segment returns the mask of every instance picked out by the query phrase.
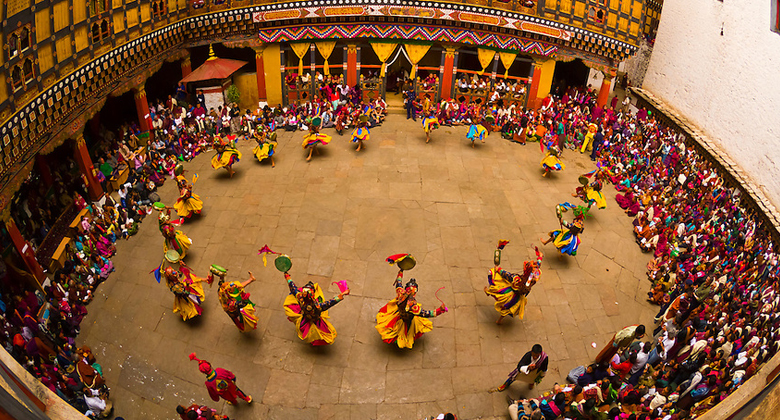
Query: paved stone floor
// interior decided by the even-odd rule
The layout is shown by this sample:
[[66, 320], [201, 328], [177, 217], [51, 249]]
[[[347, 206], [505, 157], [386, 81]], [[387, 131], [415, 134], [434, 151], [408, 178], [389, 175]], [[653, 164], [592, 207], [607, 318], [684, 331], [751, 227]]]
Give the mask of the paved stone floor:
[[[568, 371], [593, 359], [600, 348], [618, 328], [640, 322], [649, 324], [656, 310], [644, 300], [649, 285], [644, 274], [650, 256], [642, 254], [632, 239], [631, 222], [615, 204], [613, 187], [607, 187], [609, 209], [596, 211], [588, 218], [577, 257], [562, 257], [548, 244], [541, 282], [531, 292], [524, 320], [508, 319], [498, 327], [492, 300], [482, 292], [497, 240], [510, 239], [502, 266], [519, 271], [541, 236], [557, 225], [554, 204], [570, 200], [579, 175], [594, 168], [590, 160], [576, 152], [565, 152], [566, 171], [542, 178], [539, 146], [512, 144], [495, 133], [473, 150], [465, 137], [466, 127], [440, 128], [427, 145], [420, 124], [392, 114], [385, 125], [373, 130], [365, 151], [357, 154], [347, 136], [334, 138], [309, 164], [300, 146], [302, 133], [280, 133], [275, 169], [252, 158], [250, 141], [241, 140], [242, 157], [233, 179], [210, 168], [211, 153], [185, 165], [189, 175], [200, 174], [194, 190], [205, 202], [202, 218], [184, 224], [183, 229], [195, 242], [185, 261], [204, 278], [211, 263], [229, 268], [230, 278], [245, 280], [249, 269], [259, 280], [247, 288], [258, 308], [258, 330], [242, 335], [219, 306], [215, 288], [208, 289], [203, 316], [185, 323], [172, 310], [172, 294], [148, 273], [161, 261], [162, 241], [154, 216], [143, 223], [138, 235], [117, 245], [116, 271], [99, 289], [78, 341], [93, 347], [111, 388], [117, 414], [127, 419], [174, 419], [176, 404], [206, 403], [237, 419], [417, 419], [451, 410], [462, 419], [506, 418], [506, 393], [489, 394], [487, 390], [501, 384], [523, 354], [539, 342], [551, 358], [548, 374], [538, 389], [530, 393], [522, 383], [514, 384], [507, 394], [528, 397], [564, 381]], [[329, 312], [339, 338], [328, 348], [313, 348], [299, 341], [281, 306], [288, 291], [283, 276], [271, 264], [264, 268], [257, 251], [263, 244], [291, 256], [293, 279], [319, 281], [329, 297], [339, 291], [330, 282], [348, 278], [353, 293]], [[407, 351], [383, 343], [374, 327], [376, 311], [394, 296], [395, 268], [383, 261], [389, 254], [411, 252], [419, 263], [407, 276], [419, 279], [419, 301], [429, 310], [438, 305], [433, 292], [445, 285], [439, 294], [451, 311], [433, 320], [435, 327]], [[191, 353], [237, 373], [239, 386], [255, 397], [254, 404], [235, 407], [210, 402], [197, 365], [186, 357]], [[168, 205], [176, 201], [175, 185], [170, 181], [159, 192]]]

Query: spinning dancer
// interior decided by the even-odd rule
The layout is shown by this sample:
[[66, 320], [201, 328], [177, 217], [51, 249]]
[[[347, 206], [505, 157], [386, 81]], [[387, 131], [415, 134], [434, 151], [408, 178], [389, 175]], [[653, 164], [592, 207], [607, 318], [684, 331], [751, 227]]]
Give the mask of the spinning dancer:
[[275, 132], [267, 133], [265, 129], [261, 131], [259, 130], [255, 132], [254, 136], [258, 144], [253, 150], [253, 155], [257, 158], [258, 162], [262, 162], [264, 159], [269, 158], [273, 168], [275, 165], [273, 156], [277, 145], [277, 136]]
[[232, 372], [225, 369], [219, 368], [214, 369], [209, 362], [197, 358], [195, 353], [191, 353], [189, 357], [191, 361], [196, 360], [199, 366], [199, 370], [206, 375], [206, 379], [205, 384], [207, 388], [209, 395], [213, 401], [219, 402], [220, 398], [225, 399], [229, 405], [236, 405], [238, 397], [249, 403], [253, 401], [252, 397], [244, 393], [235, 383], [236, 377]]
[[540, 141], [540, 145], [546, 143], [547, 149], [544, 157], [540, 163], [541, 166], [544, 171], [543, 176], [547, 176], [550, 171], [560, 171], [565, 169], [565, 166], [559, 158], [561, 152], [553, 138], [546, 142], [544, 139]]
[[[331, 140], [331, 136], [326, 135], [319, 132], [319, 124], [312, 123], [309, 128], [309, 134], [305, 136], [302, 145], [304, 149], [309, 149], [309, 153], [306, 159], [307, 162], [311, 160], [313, 152], [319, 153], [316, 148], [318, 144], [327, 145]], [[314, 118], [318, 119], [319, 117]]]
[[472, 124], [469, 128], [467, 135], [467, 140], [468, 138], [471, 142], [472, 149], [475, 147], [475, 140], [479, 139], [483, 143], [485, 142], [484, 139], [488, 134], [489, 136], [489, 131], [481, 124]]
[[193, 178], [192, 184], [188, 183], [187, 179], [181, 175], [177, 175], [176, 180], [181, 195], [173, 206], [180, 218], [189, 219], [194, 215], [198, 215], [201, 213], [203, 206], [203, 202], [200, 197], [192, 192], [194, 183], [197, 181], [197, 173]]
[[522, 274], [508, 272], [500, 268], [501, 252], [504, 247], [510, 241], [500, 240], [494, 254], [494, 268], [490, 269], [488, 275], [489, 286], [484, 287], [485, 293], [496, 301], [495, 308], [500, 315], [495, 324], [501, 324], [504, 317], [508, 316], [512, 317], [516, 316], [522, 320], [524, 315], [524, 310], [527, 303], [527, 296], [540, 277], [541, 273], [540, 268], [543, 255], [535, 246], [537, 261], [524, 261]]
[[[157, 202], [152, 206], [161, 213], [158, 218], [159, 227], [164, 239], [164, 252], [166, 253], [170, 250], [175, 251], [180, 259], [184, 259], [187, 251], [193, 242], [186, 234], [179, 230], [175, 229], [174, 222], [170, 221], [170, 208], [159, 202]], [[175, 223], [180, 223], [181, 219]]]
[[200, 283], [204, 280], [195, 276], [183, 262], [179, 261], [180, 267], [178, 271], [172, 267], [167, 267], [164, 272], [166, 283], [169, 288], [174, 295], [174, 299], [173, 312], [181, 315], [183, 320], [186, 321], [202, 314], [202, 310], [201, 305], [205, 298], [204, 290]]
[[328, 345], [333, 343], [337, 335], [335, 328], [328, 320], [328, 309], [343, 300], [350, 292], [346, 285], [346, 281], [339, 282], [340, 295], [324, 302], [324, 295], [318, 283], [309, 282], [300, 289], [295, 285], [288, 272], [291, 267], [291, 260], [285, 255], [280, 255], [275, 262], [276, 268], [283, 272], [290, 291], [284, 302], [285, 313], [289, 321], [295, 324], [298, 336], [302, 340], [314, 346]]
[[211, 273], [207, 279], [208, 283], [211, 284], [215, 275], [219, 278], [218, 285], [219, 285], [218, 298], [223, 309], [228, 315], [240, 331], [245, 332], [256, 329], [258, 319], [255, 314], [255, 309], [254, 304], [250, 299], [250, 294], [243, 289], [257, 279], [249, 272], [249, 279], [243, 283], [236, 281], [226, 282], [227, 269], [217, 265], [212, 265], [210, 269]]
[[230, 135], [225, 139], [218, 135], [215, 135], [213, 139], [213, 147], [217, 153], [212, 159], [211, 163], [214, 169], [225, 168], [228, 172], [231, 179], [235, 172], [232, 167], [233, 164], [238, 163], [242, 156], [241, 152], [236, 149], [235, 145], [236, 135]]
[[[567, 254], [572, 256], [576, 256], [578, 247], [581, 241], [579, 235], [584, 229], [584, 219], [587, 215], [588, 207], [576, 206], [569, 203], [563, 203], [556, 206], [556, 213], [559, 220], [560, 228], [549, 232], [549, 238], [545, 240], [544, 237], [540, 239], [544, 246], [552, 240], [554, 245], [562, 254]], [[569, 223], [563, 220], [563, 215], [568, 209], [572, 209], [575, 216], [573, 221]]]
[[436, 317], [448, 311], [444, 303], [434, 311], [423, 310], [416, 300], [416, 295], [418, 288], [415, 278], [408, 281], [404, 287], [402, 283], [404, 270], [412, 269], [416, 263], [413, 257], [408, 254], [397, 254], [386, 259], [391, 264], [398, 263], [399, 271], [394, 284], [397, 296], [380, 309], [376, 316], [377, 323], [376, 328], [385, 343], [391, 344], [395, 343], [400, 348], [412, 348], [415, 340], [421, 337], [424, 333], [432, 330], [434, 324], [426, 318]]
[[370, 132], [367, 127], [368, 120], [368, 116], [362, 114], [359, 119], [357, 126], [353, 132], [350, 140], [354, 143], [358, 143], [358, 146], [356, 150], [358, 152], [362, 150], [364, 146], [364, 141], [370, 140]]
[[575, 193], [572, 194], [573, 197], [578, 197], [590, 207], [595, 204], [600, 209], [606, 208], [607, 202], [602, 192], [601, 192], [603, 183], [597, 174], [595, 181], [589, 183], [589, 178], [597, 172], [593, 171], [580, 176], [578, 180], [583, 185], [576, 188]]
[[426, 135], [426, 144], [430, 141], [431, 132], [439, 127], [439, 123], [438, 119], [434, 116], [432, 110], [423, 117], [422, 121], [422, 125], [425, 131]]

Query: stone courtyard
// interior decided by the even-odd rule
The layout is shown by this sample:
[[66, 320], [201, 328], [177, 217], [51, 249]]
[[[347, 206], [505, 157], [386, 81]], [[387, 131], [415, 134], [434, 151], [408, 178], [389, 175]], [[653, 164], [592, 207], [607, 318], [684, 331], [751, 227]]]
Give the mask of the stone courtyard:
[[[589, 363], [617, 330], [638, 322], [650, 327], [657, 308], [645, 301], [649, 284], [644, 273], [650, 256], [641, 253], [633, 238], [631, 221], [614, 202], [615, 188], [607, 186], [608, 209], [590, 211], [577, 257], [562, 257], [551, 244], [546, 246], [541, 279], [531, 292], [524, 320], [508, 318], [499, 327], [492, 300], [483, 293], [497, 240], [510, 239], [501, 266], [519, 272], [541, 237], [558, 225], [553, 206], [573, 199], [578, 176], [595, 168], [588, 157], [567, 149], [562, 158], [567, 168], [544, 179], [539, 165], [542, 155], [536, 142], [524, 146], [506, 141], [495, 132], [473, 150], [465, 136], [468, 127], [440, 127], [427, 145], [421, 124], [393, 114], [383, 126], [373, 129], [365, 151], [356, 154], [348, 136], [324, 130], [335, 138], [307, 163], [300, 145], [303, 133], [279, 132], [275, 169], [268, 162], [258, 163], [251, 153], [254, 142], [238, 140], [243, 157], [232, 179], [209, 166], [213, 151], [185, 164], [187, 178], [199, 174], [194, 190], [205, 202], [202, 216], [181, 226], [194, 242], [185, 260], [198, 276], [206, 277], [211, 263], [229, 268], [228, 279], [245, 280], [250, 270], [259, 280], [246, 288], [257, 307], [258, 329], [241, 334], [218, 304], [215, 287], [207, 287], [203, 315], [187, 322], [172, 312], [173, 294], [150, 274], [162, 258], [162, 240], [154, 214], [145, 220], [137, 236], [117, 243], [116, 272], [97, 290], [77, 344], [91, 346], [104, 370], [117, 415], [129, 419], [176, 419], [175, 405], [207, 404], [236, 419], [420, 419], [450, 411], [462, 419], [506, 419], [506, 396], [534, 397], [563, 381], [571, 368]], [[266, 268], [257, 252], [264, 244], [292, 258], [292, 277], [299, 286], [309, 280], [321, 283], [327, 299], [339, 293], [334, 281], [348, 279], [352, 294], [329, 311], [339, 338], [328, 348], [313, 348], [298, 339], [293, 325], [285, 318], [282, 303], [289, 290], [271, 255]], [[407, 351], [382, 342], [374, 327], [376, 311], [394, 296], [396, 268], [385, 263], [387, 255], [412, 252], [419, 264], [405, 276], [419, 280], [418, 299], [426, 310], [440, 305], [433, 292], [444, 286], [439, 295], [450, 311], [432, 320], [435, 327]], [[234, 371], [239, 387], [254, 397], [254, 403], [235, 406], [211, 402], [196, 364], [186, 357], [193, 352], [215, 365]], [[547, 376], [533, 392], [519, 381], [504, 393], [487, 393], [500, 384], [534, 343], [540, 343], [551, 359]], [[171, 206], [179, 194], [170, 180], [158, 193]]]

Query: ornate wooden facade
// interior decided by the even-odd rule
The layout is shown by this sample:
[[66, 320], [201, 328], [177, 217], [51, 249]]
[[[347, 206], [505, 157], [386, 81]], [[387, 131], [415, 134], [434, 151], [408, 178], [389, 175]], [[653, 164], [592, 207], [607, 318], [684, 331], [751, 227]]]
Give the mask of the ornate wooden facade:
[[7, 75], [0, 88], [0, 210], [27, 173], [36, 155], [50, 151], [66, 139], [76, 135], [89, 117], [98, 111], [108, 96], [122, 93], [139, 86], [166, 61], [178, 60], [186, 56], [188, 47], [214, 42], [239, 43], [259, 47], [267, 43], [312, 38], [375, 37], [458, 43], [567, 60], [578, 57], [598, 68], [610, 68], [636, 51], [641, 31], [645, 26], [644, 0], [478, 0], [457, 2], [382, 0], [365, 0], [278, 2], [242, 0], [165, 0], [153, 1], [89, 0], [85, 2], [48, 0], [7, 0], [2, 7], [3, 31], [3, 53], [0, 58]]

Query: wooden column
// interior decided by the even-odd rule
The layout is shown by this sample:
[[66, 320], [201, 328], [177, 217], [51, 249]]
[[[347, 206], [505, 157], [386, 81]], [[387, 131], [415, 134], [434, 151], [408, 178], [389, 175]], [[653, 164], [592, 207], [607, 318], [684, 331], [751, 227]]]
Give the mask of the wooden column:
[[191, 65], [191, 59], [190, 55], [187, 55], [187, 56], [183, 58], [181, 62], [182, 78], [186, 77], [187, 76], [192, 72]]
[[48, 163], [45, 155], [40, 155], [40, 154], [35, 157], [36, 162], [35, 163], [36, 167], [38, 170], [45, 185], [48, 187], [52, 186], [54, 181], [51, 170]]
[[357, 45], [353, 44], [349, 44], [347, 47], [347, 66], [346, 81], [348, 86], [352, 87], [356, 85], [358, 80], [357, 76], [358, 68]]
[[46, 279], [43, 269], [38, 262], [35, 256], [33, 249], [21, 234], [13, 219], [9, 218], [5, 223], [7, 230], [15, 248], [23, 260], [28, 270], [36, 279], [38, 283], [38, 287], [42, 290], [41, 285]]
[[612, 81], [615, 75], [611, 72], [607, 71], [608, 72], [604, 72], [604, 76], [600, 90], [597, 99], [596, 106], [603, 107], [608, 101], [610, 93]]
[[146, 96], [145, 88], [143, 85], [135, 89], [134, 98], [140, 127], [142, 132], [149, 132], [149, 138], [153, 139], [153, 133], [151, 129], [151, 120], [148, 102]]
[[531, 65], [531, 69], [530, 73], [531, 81], [530, 87], [527, 94], [527, 103], [526, 107], [530, 109], [537, 109], [539, 106], [537, 99], [537, 95], [539, 86], [539, 82], [541, 78], [541, 64], [534, 60]]
[[267, 100], [264, 64], [263, 56], [263, 52], [265, 48], [265, 45], [261, 45], [263, 46], [253, 48], [255, 52], [256, 67], [257, 71], [256, 74], [257, 82], [258, 98], [260, 102], [266, 102]]
[[94, 200], [98, 199], [103, 196], [103, 191], [102, 187], [93, 174], [94, 167], [90, 156], [82, 133], [79, 133], [75, 143], [74, 155], [83, 177], [86, 182], [88, 191], [90, 198]]
[[454, 63], [457, 52], [457, 46], [445, 45], [445, 49], [443, 51], [443, 64], [440, 73], [440, 82], [441, 98], [448, 100], [452, 98], [453, 90], [453, 82], [455, 78], [455, 70]]

